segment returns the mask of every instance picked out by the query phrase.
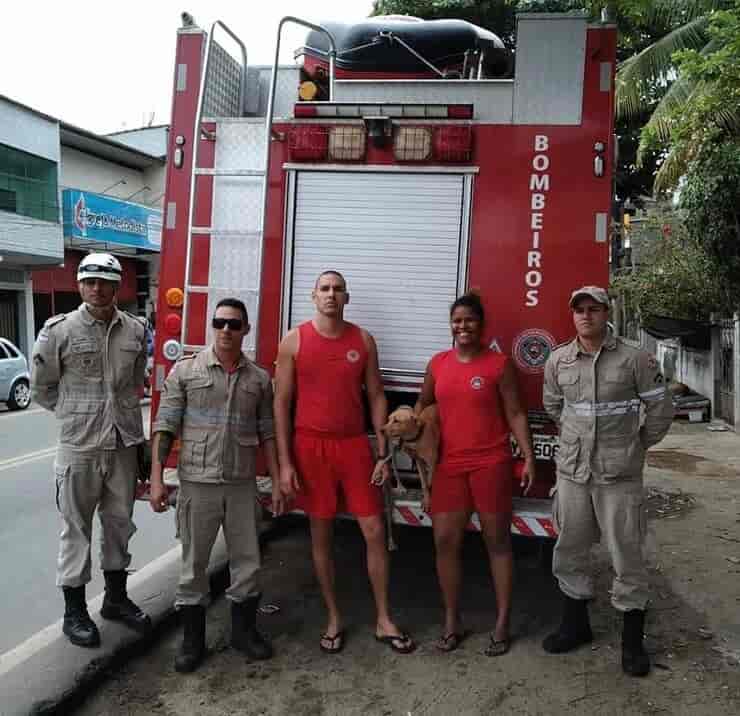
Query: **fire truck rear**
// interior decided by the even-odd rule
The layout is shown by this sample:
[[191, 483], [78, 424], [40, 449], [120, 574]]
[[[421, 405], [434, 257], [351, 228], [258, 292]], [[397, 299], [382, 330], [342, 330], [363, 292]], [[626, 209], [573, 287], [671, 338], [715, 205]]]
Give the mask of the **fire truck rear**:
[[[530, 536], [554, 537], [549, 500], [557, 448], [556, 430], [541, 408], [543, 366], [552, 348], [573, 334], [567, 303], [572, 288], [585, 284], [606, 285], [614, 145], [612, 120], [616, 29], [575, 15], [525, 14], [518, 17], [514, 64], [496, 35], [461, 21], [418, 21], [408, 18], [374, 18], [352, 25], [316, 25], [286, 17], [278, 28], [274, 67], [251, 67], [239, 37], [220, 21], [207, 33], [189, 21], [178, 32], [157, 317], [152, 415], [168, 370], [180, 355], [202, 349], [210, 340], [209, 319], [219, 298], [236, 295], [247, 304], [253, 328], [244, 349], [264, 367], [273, 368], [280, 337], [312, 315], [311, 290], [317, 274], [329, 267], [346, 275], [353, 297], [345, 315], [375, 335], [390, 408], [415, 402], [427, 361], [436, 352], [451, 347], [447, 307], [469, 287], [478, 290], [487, 312], [487, 344], [511, 356], [518, 369], [538, 457], [538, 481], [530, 497], [515, 496], [512, 532]], [[412, 489], [395, 495], [391, 516], [397, 524], [430, 526], [413, 483], [412, 464], [399, 461], [400, 477]], [[278, 66], [282, 28], [289, 23], [305, 25], [308, 35], [295, 67]], [[260, 478], [261, 493], [269, 494], [269, 478]], [[480, 528], [475, 515], [469, 528]]]

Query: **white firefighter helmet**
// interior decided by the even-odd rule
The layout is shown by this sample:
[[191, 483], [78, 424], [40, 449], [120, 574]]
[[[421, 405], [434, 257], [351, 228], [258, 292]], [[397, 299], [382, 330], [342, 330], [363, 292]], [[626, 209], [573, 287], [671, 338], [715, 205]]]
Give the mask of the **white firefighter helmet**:
[[97, 278], [118, 283], [122, 281], [122, 268], [120, 263], [113, 255], [106, 253], [91, 253], [83, 258], [78, 267], [77, 278], [78, 281], [89, 278]]

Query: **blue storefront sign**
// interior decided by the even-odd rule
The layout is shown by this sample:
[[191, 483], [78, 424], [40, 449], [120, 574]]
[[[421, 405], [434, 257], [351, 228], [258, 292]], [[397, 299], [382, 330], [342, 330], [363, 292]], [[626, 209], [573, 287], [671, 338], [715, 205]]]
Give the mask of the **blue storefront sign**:
[[64, 237], [126, 246], [158, 252], [161, 248], [162, 212], [140, 205], [77, 189], [67, 189], [62, 192]]

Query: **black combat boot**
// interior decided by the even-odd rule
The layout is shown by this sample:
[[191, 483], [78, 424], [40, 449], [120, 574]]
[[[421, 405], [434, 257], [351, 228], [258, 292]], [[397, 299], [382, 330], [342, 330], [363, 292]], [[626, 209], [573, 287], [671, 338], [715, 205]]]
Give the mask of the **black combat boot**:
[[564, 609], [562, 622], [558, 630], [546, 637], [543, 643], [543, 649], [550, 653], [565, 653], [593, 640], [593, 636], [590, 626], [588, 611], [587, 600], [579, 600], [565, 596]]
[[650, 660], [643, 646], [645, 610], [634, 609], [624, 612], [623, 617], [622, 648], [622, 667], [624, 672], [633, 676], [646, 676], [650, 670]]
[[264, 660], [272, 657], [273, 651], [270, 643], [256, 628], [256, 612], [262, 594], [248, 597], [243, 603], [232, 602], [231, 610], [232, 620], [232, 629], [231, 646], [255, 660]]
[[122, 622], [127, 626], [142, 634], [150, 631], [152, 626], [150, 618], [133, 602], [128, 598], [126, 587], [127, 574], [125, 570], [104, 571], [105, 585], [105, 594], [100, 614], [103, 618]]
[[175, 671], [185, 673], [194, 671], [202, 661], [205, 655], [205, 628], [206, 624], [205, 617], [205, 607], [198, 605], [186, 605], [179, 608], [184, 628], [181, 648], [175, 659]]
[[72, 644], [85, 647], [98, 647], [100, 643], [100, 636], [96, 625], [90, 617], [87, 609], [84, 586], [78, 587], [62, 587], [65, 601], [65, 610], [63, 624], [63, 633], [68, 637]]

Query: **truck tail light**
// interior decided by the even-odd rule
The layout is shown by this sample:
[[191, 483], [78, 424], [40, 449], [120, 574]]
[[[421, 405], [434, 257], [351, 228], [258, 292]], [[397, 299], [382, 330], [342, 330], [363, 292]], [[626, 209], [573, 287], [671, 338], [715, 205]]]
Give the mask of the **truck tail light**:
[[303, 125], [294, 127], [288, 132], [288, 148], [290, 159], [294, 161], [321, 161], [327, 158], [329, 139], [329, 133], [326, 127], [314, 125]]
[[435, 129], [433, 137], [433, 153], [436, 160], [442, 162], [468, 162], [472, 160], [473, 138], [473, 132], [471, 127], [463, 126], [443, 126]]
[[421, 127], [415, 127], [403, 126], [398, 128], [395, 134], [393, 147], [395, 159], [399, 161], [424, 161], [430, 159], [432, 152], [432, 133], [430, 129]]
[[358, 161], [364, 159], [366, 150], [366, 132], [363, 126], [355, 125], [351, 126], [338, 126], [332, 127], [329, 131], [329, 139], [328, 150], [329, 158], [333, 160], [346, 161]]
[[172, 313], [167, 315], [164, 322], [166, 332], [171, 335], [179, 335], [181, 330], [182, 321], [179, 315]]
[[165, 294], [165, 300], [168, 307], [173, 308], [182, 308], [184, 301], [184, 292], [179, 288], [174, 287], [167, 290]]

